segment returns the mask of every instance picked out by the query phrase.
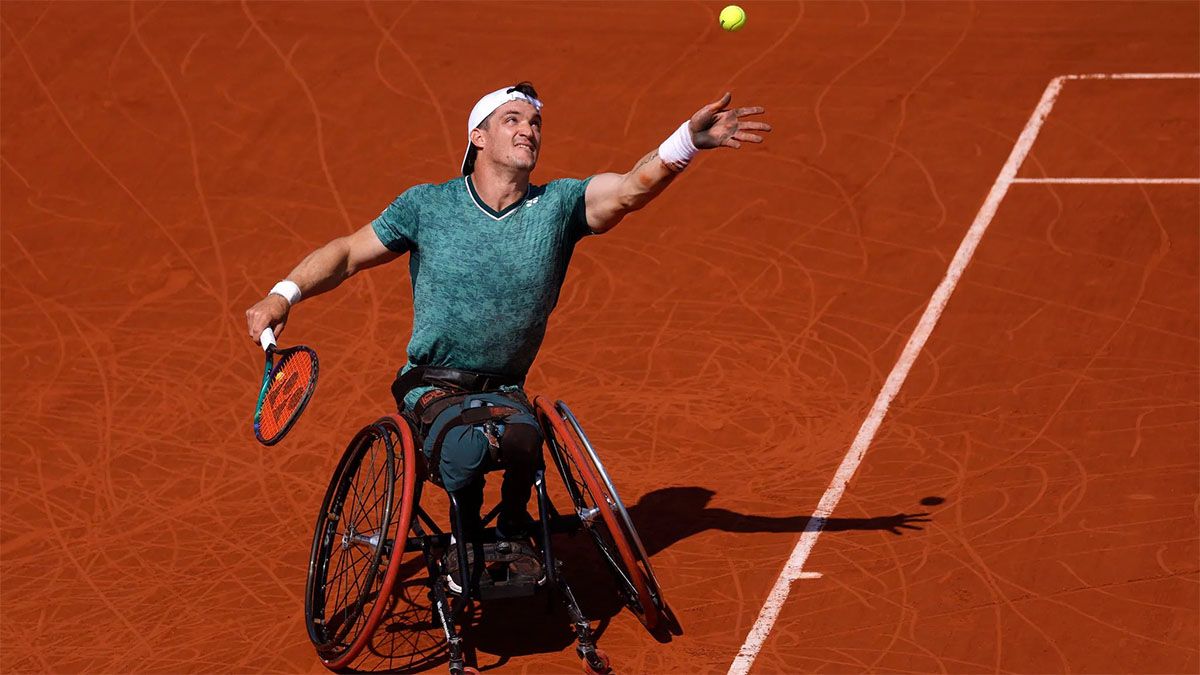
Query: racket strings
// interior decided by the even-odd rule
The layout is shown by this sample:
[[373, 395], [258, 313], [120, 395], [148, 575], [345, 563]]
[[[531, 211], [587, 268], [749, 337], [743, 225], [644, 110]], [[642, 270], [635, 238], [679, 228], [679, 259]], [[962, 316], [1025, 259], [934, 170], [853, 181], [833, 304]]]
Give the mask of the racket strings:
[[273, 369], [263, 401], [259, 423], [259, 434], [265, 439], [269, 439], [284, 431], [294, 416], [299, 413], [309, 394], [315, 377], [315, 361], [311, 352], [302, 350], [284, 356]]

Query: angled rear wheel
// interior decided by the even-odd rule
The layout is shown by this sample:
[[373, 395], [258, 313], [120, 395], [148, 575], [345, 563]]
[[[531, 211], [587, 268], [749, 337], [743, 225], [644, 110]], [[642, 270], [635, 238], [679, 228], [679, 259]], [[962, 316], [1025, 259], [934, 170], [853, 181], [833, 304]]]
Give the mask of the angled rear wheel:
[[577, 420], [562, 400], [552, 406], [542, 396], [535, 399], [535, 408], [543, 429], [552, 458], [564, 482], [576, 513], [591, 536], [614, 578], [625, 604], [651, 632], [664, 628], [678, 633], [678, 624], [663, 596], [635, 527], [612, 482]]

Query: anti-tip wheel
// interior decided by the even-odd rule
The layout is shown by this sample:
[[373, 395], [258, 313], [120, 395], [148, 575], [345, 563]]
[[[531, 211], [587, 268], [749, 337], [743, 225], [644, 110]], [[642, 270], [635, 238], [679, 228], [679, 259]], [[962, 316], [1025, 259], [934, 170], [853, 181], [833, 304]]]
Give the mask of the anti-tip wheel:
[[606, 653], [597, 649], [581, 657], [582, 668], [585, 675], [609, 675], [612, 671], [610, 659]]

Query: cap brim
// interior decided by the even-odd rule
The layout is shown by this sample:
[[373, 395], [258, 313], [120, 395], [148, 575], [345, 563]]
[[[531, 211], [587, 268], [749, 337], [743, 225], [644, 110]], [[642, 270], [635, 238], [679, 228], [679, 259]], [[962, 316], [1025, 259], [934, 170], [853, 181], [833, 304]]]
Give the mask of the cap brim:
[[462, 166], [462, 175], [468, 175], [472, 173], [474, 168], [477, 151], [477, 147], [470, 143], [469, 143], [464, 155]]

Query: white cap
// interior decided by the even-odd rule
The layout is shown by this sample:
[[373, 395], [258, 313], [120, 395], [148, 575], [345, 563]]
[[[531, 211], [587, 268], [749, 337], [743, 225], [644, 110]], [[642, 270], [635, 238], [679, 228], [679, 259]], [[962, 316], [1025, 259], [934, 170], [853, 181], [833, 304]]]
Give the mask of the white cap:
[[498, 108], [509, 101], [524, 101], [531, 104], [539, 113], [544, 105], [540, 100], [529, 96], [517, 90], [513, 87], [506, 87], [487, 94], [481, 98], [473, 107], [469, 116], [467, 129], [468, 139], [468, 144], [464, 157], [462, 167], [462, 175], [472, 174], [477, 148], [470, 142], [470, 133]]

